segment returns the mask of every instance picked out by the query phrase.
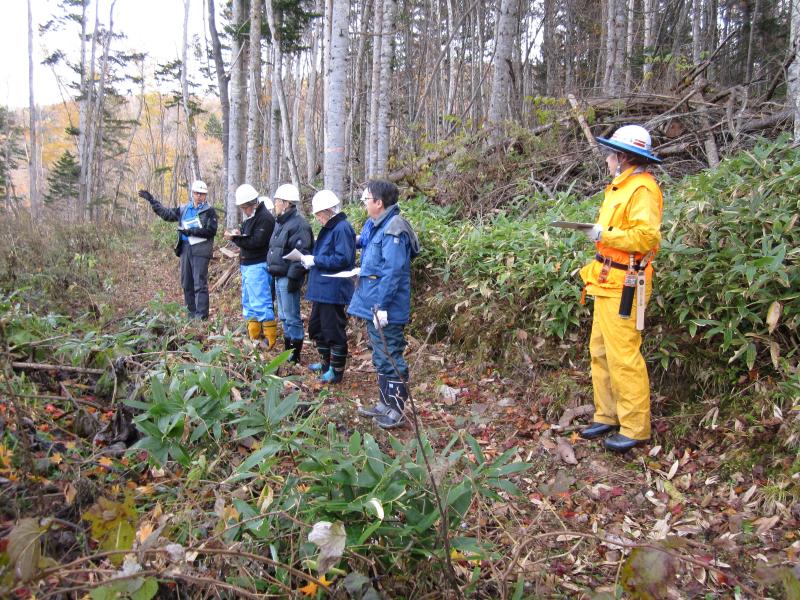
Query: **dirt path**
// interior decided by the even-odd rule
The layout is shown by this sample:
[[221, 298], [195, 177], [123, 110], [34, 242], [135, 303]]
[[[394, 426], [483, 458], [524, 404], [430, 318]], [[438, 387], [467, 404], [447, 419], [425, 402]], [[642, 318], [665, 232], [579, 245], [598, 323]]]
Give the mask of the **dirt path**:
[[[732, 446], [747, 442], [736, 432], [719, 428], [697, 429], [680, 441], [662, 434], [669, 428], [670, 417], [655, 418], [653, 442], [620, 457], [603, 451], [601, 443], [581, 440], [576, 432], [590, 417], [584, 417], [559, 430], [553, 427], [566, 409], [590, 403], [591, 384], [585, 371], [570, 369], [538, 371], [529, 365], [508, 376], [489, 368], [476, 374], [474, 364], [442, 345], [429, 346], [411, 338], [407, 354], [412, 371], [412, 388], [422, 425], [435, 446], [442, 449], [452, 436], [470, 432], [488, 460], [515, 446], [517, 459], [531, 464], [529, 471], [510, 477], [523, 493], [488, 506], [476, 498], [460, 534], [491, 541], [504, 556], [511, 556], [532, 587], [525, 591], [538, 597], [554, 595], [581, 597], [590, 590], [615, 593], [615, 586], [626, 573], [622, 566], [628, 551], [619, 545], [647, 544], [666, 539], [670, 554], [657, 554], [658, 562], [666, 565], [664, 578], [681, 591], [676, 597], [704, 597], [711, 589], [719, 597], [732, 597], [736, 585], [746, 598], [758, 566], [796, 566], [799, 551], [800, 506], [757, 469], [745, 470], [729, 459]], [[119, 314], [141, 309], [149, 299], [159, 298], [180, 302], [177, 259], [145, 238], [132, 249], [137, 260], [117, 265], [114, 305]], [[373, 403], [378, 394], [364, 330], [350, 322], [350, 357], [344, 383], [328, 388], [323, 413], [344, 431], [369, 431], [388, 449], [387, 434], [356, 414], [357, 406]], [[221, 290], [211, 295], [212, 317], [209, 329], [244, 329], [240, 313], [238, 273]], [[318, 358], [307, 340], [300, 367], [295, 368], [307, 399], [316, 401], [324, 387], [304, 367]], [[211, 285], [232, 262], [218, 257], [210, 268]], [[411, 440], [414, 431], [408, 424], [392, 434]], [[456, 565], [465, 576], [472, 567], [464, 562]], [[265, 361], [284, 349], [280, 346], [265, 355]], [[302, 310], [306, 319], [311, 308], [304, 301]]]

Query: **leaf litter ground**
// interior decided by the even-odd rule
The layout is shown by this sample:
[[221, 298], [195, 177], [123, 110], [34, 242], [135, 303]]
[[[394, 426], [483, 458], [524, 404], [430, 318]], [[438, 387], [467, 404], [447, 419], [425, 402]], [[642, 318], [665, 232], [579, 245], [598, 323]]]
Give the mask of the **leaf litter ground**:
[[[759, 569], [797, 564], [799, 549], [800, 505], [779, 493], [763, 469], [739, 469], [729, 460], [734, 450], [752, 443], [746, 432], [722, 425], [691, 428], [680, 439], [671, 434], [672, 416], [655, 417], [653, 441], [621, 457], [605, 452], [600, 443], [581, 440], [576, 433], [591, 416], [564, 420], [566, 411], [581, 412], [591, 401], [591, 383], [585, 370], [571, 368], [538, 370], [526, 365], [517, 370], [476, 364], [443, 344], [430, 344], [409, 335], [408, 361], [411, 367], [412, 390], [421, 423], [435, 447], [443, 447], [455, 432], [470, 432], [488, 459], [516, 446], [518, 460], [532, 463], [533, 469], [510, 477], [523, 493], [491, 504], [477, 497], [455, 535], [467, 535], [493, 543], [499, 560], [482, 561], [482, 577], [504, 582], [525, 581], [524, 594], [539, 597], [591, 597], [592, 593], [616, 595], [619, 586], [649, 594], [635, 597], [744, 597], [763, 582]], [[94, 497], [81, 486], [106, 486], [117, 492], [148, 496], [180, 483], [180, 477], [157, 471], [137, 483], [124, 478], [127, 459], [113, 460], [100, 448], [77, 452], [84, 443], [75, 433], [80, 415], [64, 415], [58, 406], [47, 405], [34, 426], [50, 432], [57, 444], [36, 458], [66, 472], [79, 461], [84, 478], [56, 485], [42, 478], [44, 497], [53, 497], [39, 506], [39, 514], [63, 514], [66, 506], [81, 506], [82, 496]], [[301, 366], [284, 372], [297, 375], [304, 398], [312, 403], [323, 397], [323, 413], [342, 433], [371, 432], [390, 455], [389, 435], [355, 413], [357, 407], [377, 400], [377, 388], [364, 332], [350, 322], [350, 360], [343, 384], [324, 387]], [[104, 299], [119, 316], [141, 309], [145, 300], [157, 298], [180, 302], [177, 263], [150, 243], [140, 243], [137, 261], [111, 260], [114, 292]], [[212, 322], [243, 331], [236, 277], [212, 297]], [[85, 410], [107, 424], [114, 414], [94, 407], [91, 392], [65, 381], [84, 401]], [[144, 540], [157, 528], [159, 509], [155, 504], [135, 536]], [[453, 553], [457, 573], [466, 582], [475, 566], [465, 554]], [[406, 442], [414, 439], [413, 429], [408, 425], [391, 433]], [[212, 262], [212, 281], [231, 265], [228, 261]], [[317, 359], [313, 346], [306, 344], [302, 358], [303, 366]], [[250, 452], [242, 445], [232, 460], [243, 461]], [[62, 531], [60, 544], [66, 548], [76, 540]], [[236, 519], [232, 514], [222, 504], [223, 520]], [[265, 354], [265, 361], [279, 353], [277, 349]], [[6, 467], [0, 477], [14, 476]], [[448, 465], [434, 465], [434, 469], [453, 469]], [[508, 588], [493, 587], [506, 596]]]

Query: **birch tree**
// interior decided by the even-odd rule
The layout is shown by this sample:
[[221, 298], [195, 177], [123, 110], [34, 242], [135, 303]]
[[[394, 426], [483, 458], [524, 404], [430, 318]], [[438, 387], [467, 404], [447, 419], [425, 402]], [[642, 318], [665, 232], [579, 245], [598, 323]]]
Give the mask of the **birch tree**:
[[[259, 133], [260, 123], [261, 60], [261, 23], [262, 3], [258, 0], [250, 0], [249, 21], [249, 52], [248, 71], [249, 69], [247, 133], [245, 181], [253, 185], [257, 185], [258, 179], [259, 155], [259, 144], [261, 137]], [[267, 5], [271, 7], [271, 1], [267, 0]]]
[[789, 67], [788, 78], [788, 100], [794, 112], [794, 126], [793, 131], [795, 143], [800, 142], [800, 56], [798, 56], [798, 40], [800, 40], [800, 3], [796, 0], [791, 5], [791, 21], [789, 46], [790, 52], [794, 54], [794, 59]]
[[326, 108], [325, 115], [324, 184], [325, 188], [334, 191], [340, 198], [344, 198], [345, 188], [346, 158], [345, 153], [345, 131], [346, 117], [348, 40], [349, 0], [327, 0], [326, 11], [326, 26], [329, 30], [330, 48], [329, 60], [325, 70], [325, 96]]
[[377, 131], [379, 108], [379, 99], [378, 92], [380, 84], [381, 50], [382, 46], [383, 8], [384, 4], [383, 0], [374, 0], [375, 8], [375, 15], [373, 25], [373, 48], [370, 89], [369, 97], [370, 101], [368, 123], [369, 131], [367, 141], [367, 168], [366, 173], [368, 177], [372, 177], [376, 171], [377, 157]]
[[222, 50], [216, 26], [215, 0], [208, 0], [207, 4], [209, 32], [212, 42], [212, 53], [214, 62], [221, 108], [222, 118], [223, 172], [222, 176], [223, 188], [222, 197], [228, 199], [228, 161], [230, 122], [230, 106], [228, 90], [229, 76], [226, 71], [222, 56]]
[[274, 92], [277, 96], [280, 113], [280, 119], [282, 135], [282, 144], [286, 161], [289, 169], [292, 182], [299, 190], [300, 182], [295, 156], [294, 137], [291, 130], [290, 115], [283, 84], [283, 53], [281, 47], [281, 38], [276, 22], [272, 0], [266, 0], [266, 14], [271, 34], [274, 66], [272, 75], [274, 88]]
[[34, 91], [34, 73], [32, 11], [31, 0], [27, 1], [28, 46], [29, 95], [29, 130], [30, 146], [29, 169], [29, 192], [31, 217], [37, 218], [40, 208], [40, 196], [38, 184], [39, 157], [36, 110]]
[[197, 137], [193, 113], [193, 109], [190, 101], [188, 81], [188, 25], [191, 0], [184, 0], [183, 38], [182, 43], [181, 75], [180, 77], [182, 102], [190, 152], [191, 179], [201, 179], [200, 165], [197, 146]]
[[376, 157], [374, 175], [381, 177], [385, 176], [390, 144], [390, 132], [389, 123], [390, 101], [392, 86], [392, 64], [394, 59], [395, 35], [395, 22], [397, 7], [397, 0], [384, 0], [381, 51], [380, 85], [378, 90], [373, 90], [373, 94], [378, 94], [378, 112], [376, 144]]
[[643, 13], [644, 25], [643, 40], [644, 54], [643, 77], [643, 89], [649, 89], [651, 82], [653, 65], [652, 61], [654, 37], [654, 27], [655, 17], [654, 4], [655, 0], [643, 0]]
[[495, 145], [501, 141], [502, 135], [499, 125], [508, 116], [509, 93], [512, 76], [511, 56], [517, 26], [518, 0], [501, 0], [498, 10], [497, 23], [497, 31], [495, 43], [495, 52], [492, 62], [492, 82], [487, 121], [489, 126], [493, 128], [490, 134], [490, 144]]
[[240, 32], [244, 18], [244, 0], [233, 0], [232, 5], [233, 10], [232, 14], [234, 31], [231, 44], [230, 108], [229, 115], [230, 126], [229, 131], [227, 181], [226, 222], [226, 228], [232, 229], [236, 227], [238, 218], [235, 202], [235, 189], [241, 184], [243, 161], [243, 141], [241, 137], [241, 128], [239, 124], [245, 119], [244, 104], [244, 99], [246, 92], [246, 83], [242, 66], [244, 61], [242, 54], [244, 49], [241, 39]]
[[[308, 59], [308, 74], [305, 101], [305, 109], [304, 130], [306, 157], [306, 182], [312, 183], [317, 173], [317, 146], [314, 126], [315, 122], [317, 101], [317, 60], [319, 52], [320, 38], [320, 26], [317, 20], [311, 24], [311, 38]], [[317, 2], [318, 9], [322, 8], [321, 3]]]

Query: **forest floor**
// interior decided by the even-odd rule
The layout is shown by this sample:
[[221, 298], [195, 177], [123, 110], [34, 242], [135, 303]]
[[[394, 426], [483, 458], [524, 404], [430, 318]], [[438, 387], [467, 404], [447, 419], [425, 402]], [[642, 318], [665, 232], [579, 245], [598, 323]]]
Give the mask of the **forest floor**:
[[[485, 458], [494, 457], [515, 446], [517, 459], [532, 464], [531, 469], [511, 477], [523, 494], [491, 505], [476, 497], [458, 533], [492, 542], [504, 559], [483, 562], [484, 573], [509, 585], [497, 589], [497, 597], [508, 597], [518, 575], [525, 576], [527, 597], [618, 597], [621, 577], [644, 591], [671, 579], [669, 597], [683, 598], [764, 597], [755, 590], [765, 582], [758, 574], [760, 567], [797, 565], [800, 552], [800, 504], [770, 476], [782, 459], [788, 472], [793, 458], [764, 454], [749, 428], [695, 419], [686, 422], [661, 410], [665, 397], [655, 394], [652, 442], [621, 456], [605, 452], [601, 442], [581, 440], [576, 432], [592, 418], [588, 413], [571, 420], [564, 412], [591, 404], [591, 383], [586, 365], [541, 369], [534, 364], [492, 366], [457, 353], [444, 343], [431, 344], [409, 335], [407, 357], [411, 370], [411, 390], [419, 421], [434, 447], [442, 448], [453, 435], [467, 430], [477, 441]], [[302, 365], [282, 372], [297, 376], [305, 401], [325, 403], [321, 412], [343, 432], [370, 432], [389, 453], [388, 434], [355, 412], [358, 406], [374, 403], [378, 393], [364, 331], [350, 322], [350, 359], [343, 383], [324, 387], [305, 367], [318, 358], [310, 342], [303, 348]], [[109, 257], [99, 268], [108, 270], [114, 284], [103, 301], [119, 316], [138, 311], [152, 298], [180, 302], [178, 262], [168, 251], [141, 237], [124, 254]], [[235, 274], [212, 298], [208, 334], [240, 329], [242, 346], [248, 346], [240, 313], [238, 278]], [[658, 540], [667, 540], [656, 555], [642, 555], [640, 568], [626, 574], [623, 564], [632, 547], [645, 547]], [[457, 574], [467, 581], [472, 567], [467, 556], [452, 554]], [[233, 263], [218, 254], [211, 266], [210, 284]], [[416, 435], [410, 421], [390, 434], [409, 441]], [[267, 361], [284, 349], [279, 345], [264, 354]], [[702, 417], [709, 408], [700, 404], [695, 412]], [[648, 582], [646, 572], [664, 571]], [[303, 302], [304, 318], [311, 308]]]

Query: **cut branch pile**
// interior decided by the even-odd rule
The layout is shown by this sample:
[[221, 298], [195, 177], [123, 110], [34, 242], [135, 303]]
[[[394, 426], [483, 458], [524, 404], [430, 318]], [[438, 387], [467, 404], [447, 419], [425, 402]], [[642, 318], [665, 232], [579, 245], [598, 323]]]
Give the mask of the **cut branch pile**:
[[[464, 202], [467, 212], [481, 212], [499, 207], [521, 193], [520, 180], [527, 179], [530, 194], [539, 191], [551, 196], [562, 190], [585, 195], [596, 193], [607, 180], [606, 170], [594, 139], [598, 136], [610, 136], [615, 129], [625, 124], [642, 124], [651, 132], [655, 153], [665, 161], [656, 168], [676, 178], [715, 166], [727, 155], [753, 146], [757, 137], [774, 138], [791, 125], [792, 111], [781, 104], [749, 98], [745, 87], [739, 86], [720, 91], [704, 88], [700, 79], [688, 84], [684, 78], [676, 95], [636, 94], [620, 98], [601, 97], [578, 99], [570, 94], [566, 100], [548, 106], [547, 122], [534, 129], [524, 131], [510, 125], [500, 146], [489, 147], [465, 157], [485, 136], [485, 132], [464, 138], [458, 143], [451, 141], [422, 158], [411, 158], [390, 177], [420, 190], [441, 204]], [[450, 164], [438, 170], [439, 176], [425, 180], [421, 175], [437, 162], [449, 160]]]

